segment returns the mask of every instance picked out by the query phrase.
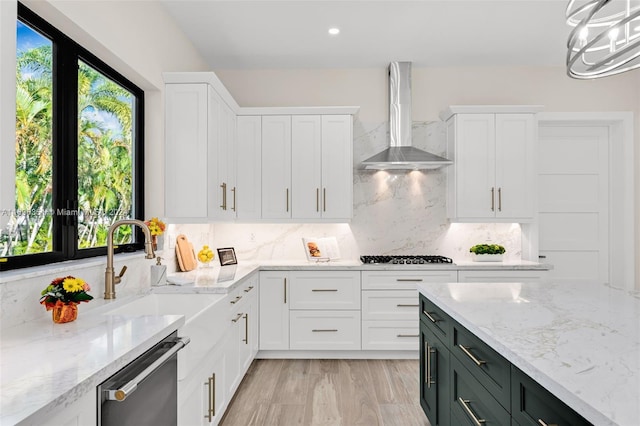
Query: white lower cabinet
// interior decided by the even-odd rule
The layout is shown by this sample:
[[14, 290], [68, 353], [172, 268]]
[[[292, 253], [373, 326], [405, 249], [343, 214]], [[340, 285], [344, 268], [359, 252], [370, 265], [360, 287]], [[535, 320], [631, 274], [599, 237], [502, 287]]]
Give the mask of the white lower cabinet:
[[361, 350], [360, 327], [360, 311], [325, 311], [306, 310], [302, 311], [290, 311], [290, 349], [295, 350]]
[[259, 311], [260, 319], [259, 342], [260, 350], [289, 350], [289, 272], [283, 271], [266, 271], [260, 272]]
[[[208, 355], [200, 368], [185, 382], [179, 382], [178, 424], [182, 426], [218, 425], [230, 398], [226, 385], [227, 363], [226, 345], [222, 344]], [[228, 335], [224, 337], [228, 339]]]
[[46, 419], [34, 419], [34, 421], [28, 424], [32, 425], [63, 426], [91, 426], [97, 424], [97, 398], [95, 392], [89, 392], [69, 406], [59, 406], [54, 413], [48, 414]]
[[419, 350], [419, 303], [417, 285], [426, 282], [457, 282], [457, 270], [444, 270], [440, 271], [362, 271], [362, 350]]

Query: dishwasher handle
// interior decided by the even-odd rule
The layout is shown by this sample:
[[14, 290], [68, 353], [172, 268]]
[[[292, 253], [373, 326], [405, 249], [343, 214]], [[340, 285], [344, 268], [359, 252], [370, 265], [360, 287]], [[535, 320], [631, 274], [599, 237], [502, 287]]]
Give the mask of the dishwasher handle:
[[186, 346], [190, 341], [189, 337], [175, 338], [173, 347], [170, 349], [159, 358], [146, 368], [134, 378], [117, 389], [104, 389], [106, 400], [122, 402], [131, 394], [136, 390], [138, 385], [146, 378], [161, 366], [169, 359], [174, 356], [177, 352]]

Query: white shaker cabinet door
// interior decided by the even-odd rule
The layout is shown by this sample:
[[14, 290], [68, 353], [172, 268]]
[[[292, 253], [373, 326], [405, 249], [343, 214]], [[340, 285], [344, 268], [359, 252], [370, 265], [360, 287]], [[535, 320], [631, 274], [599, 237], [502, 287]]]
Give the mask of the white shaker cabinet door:
[[352, 115], [322, 115], [322, 183], [320, 207], [323, 219], [348, 219], [352, 218], [353, 202], [353, 159], [352, 154], [353, 150], [352, 125]]
[[262, 116], [262, 219], [287, 219], [291, 217], [291, 116]]
[[496, 205], [496, 218], [529, 218], [533, 217], [534, 203], [535, 155], [534, 150], [535, 122], [533, 114], [496, 114]]
[[262, 166], [261, 168], [262, 156], [261, 142], [262, 136], [262, 120], [260, 116], [237, 116], [237, 171], [236, 178], [237, 218], [241, 220], [256, 219], [260, 219], [261, 215], [261, 196]]
[[259, 342], [260, 350], [289, 350], [289, 305], [290, 301], [289, 278], [289, 272], [271, 271], [260, 272], [259, 295], [259, 316], [260, 320], [259, 335], [260, 335]]
[[204, 84], [167, 84], [165, 92], [165, 216], [170, 219], [191, 218], [205, 220], [208, 216], [207, 206], [208, 184], [208, 170], [207, 166], [208, 152], [208, 86]]
[[217, 120], [218, 130], [217, 143], [212, 151], [217, 153], [216, 158], [209, 163], [215, 165], [215, 172], [217, 176], [214, 193], [216, 194], [216, 199], [213, 212], [213, 219], [230, 220], [235, 219], [237, 210], [236, 181], [236, 115], [224, 101], [220, 101]]
[[322, 140], [321, 115], [300, 115], [292, 117], [292, 127], [291, 131], [292, 141], [292, 184], [292, 218], [321, 218], [322, 164]]

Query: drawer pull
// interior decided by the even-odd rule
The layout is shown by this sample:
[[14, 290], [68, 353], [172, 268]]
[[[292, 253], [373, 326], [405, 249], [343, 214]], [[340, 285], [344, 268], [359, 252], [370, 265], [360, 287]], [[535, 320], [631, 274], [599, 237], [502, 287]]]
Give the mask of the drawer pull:
[[312, 332], [336, 332], [339, 330], [335, 329], [312, 329]]
[[243, 296], [235, 296], [237, 297], [233, 300], [229, 302], [232, 304], [234, 304], [238, 302], [242, 297]]
[[287, 278], [284, 278], [284, 304], [287, 304]]
[[417, 304], [397, 304], [397, 307], [419, 307], [419, 305]]
[[253, 286], [249, 286], [248, 288], [243, 291], [246, 293], [247, 293], [253, 289], [255, 287]]
[[336, 292], [339, 290], [335, 289], [312, 289], [312, 292]]
[[430, 353], [430, 348], [429, 344], [425, 340], [425, 360], [426, 364], [425, 369], [426, 370], [425, 379], [428, 388], [432, 387], [431, 386], [431, 359], [429, 355]]
[[419, 335], [407, 334], [398, 334], [397, 337], [400, 338], [415, 338], [419, 337]]
[[422, 282], [423, 280], [424, 279], [408, 278], [399, 278], [395, 280], [398, 282]]
[[470, 351], [471, 348], [463, 346], [464, 345], [459, 344], [460, 349], [478, 366], [481, 366], [482, 364], [486, 364], [486, 361], [480, 360], [475, 357]]
[[473, 420], [476, 426], [482, 426], [483, 423], [487, 423], [485, 419], [479, 419], [473, 412], [469, 406], [470, 400], [465, 400], [458, 396], [458, 400], [465, 410]]
[[236, 323], [242, 316], [243, 318], [243, 314], [242, 313], [238, 313], [236, 317], [237, 318], [230, 320], [234, 323]]
[[556, 424], [548, 424], [544, 421], [542, 419], [538, 419], [537, 422], [542, 426], [559, 426]]
[[436, 323], [440, 321], [442, 320], [433, 317], [431, 313], [424, 310], [423, 309], [423, 313], [431, 322]]

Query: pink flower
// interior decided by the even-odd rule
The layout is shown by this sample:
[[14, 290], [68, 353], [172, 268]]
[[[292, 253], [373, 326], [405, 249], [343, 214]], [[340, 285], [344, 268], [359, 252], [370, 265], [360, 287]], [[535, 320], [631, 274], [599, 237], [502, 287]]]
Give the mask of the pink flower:
[[83, 290], [86, 292], [90, 291], [91, 289], [88, 283], [85, 282], [83, 285]]

